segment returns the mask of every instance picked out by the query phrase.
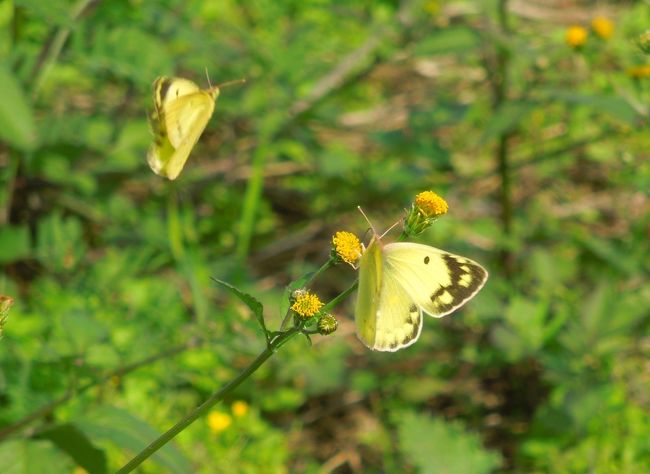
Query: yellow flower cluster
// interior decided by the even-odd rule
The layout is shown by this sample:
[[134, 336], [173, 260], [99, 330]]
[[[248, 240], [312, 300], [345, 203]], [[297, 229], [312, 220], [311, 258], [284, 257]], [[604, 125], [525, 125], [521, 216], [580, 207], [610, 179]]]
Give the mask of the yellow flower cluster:
[[323, 304], [315, 294], [305, 291], [298, 295], [291, 308], [301, 319], [308, 319], [318, 313]]
[[[224, 431], [232, 425], [233, 419], [231, 415], [219, 410], [212, 410], [208, 415], [207, 420], [209, 429], [212, 433], [217, 434]], [[231, 407], [232, 414], [237, 418], [241, 418], [247, 414], [249, 410], [249, 405], [244, 401], [239, 400], [234, 402]]]
[[425, 217], [436, 217], [448, 213], [448, 205], [445, 200], [433, 191], [425, 191], [418, 194], [415, 198], [415, 206], [423, 213]]
[[349, 232], [344, 231], [340, 231], [335, 233], [332, 239], [332, 243], [335, 254], [342, 260], [348, 264], [353, 265], [360, 258], [362, 251], [361, 243], [355, 235]]

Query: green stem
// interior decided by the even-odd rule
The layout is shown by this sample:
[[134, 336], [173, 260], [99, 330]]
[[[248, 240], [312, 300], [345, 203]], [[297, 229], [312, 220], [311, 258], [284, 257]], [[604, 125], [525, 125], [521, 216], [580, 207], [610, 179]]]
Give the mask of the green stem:
[[353, 291], [357, 289], [358, 285], [358, 278], [349, 288], [345, 290], [321, 308], [320, 313], [324, 314], [330, 311], [334, 307], [340, 303], [344, 299], [348, 297]]
[[171, 440], [193, 422], [204, 414], [217, 403], [227, 396], [238, 386], [258, 369], [266, 360], [270, 358], [277, 349], [299, 332], [297, 328], [293, 328], [275, 337], [252, 363], [234, 379], [225, 386], [216, 392], [202, 404], [175, 425], [146, 447], [119, 470], [117, 474], [123, 474], [131, 472], [138, 466]]
[[245, 194], [240, 224], [238, 244], [236, 250], [236, 256], [241, 260], [245, 259], [248, 254], [251, 240], [254, 233], [255, 219], [261, 197], [264, 181], [264, 166], [269, 144], [258, 146], [253, 156], [252, 165], [252, 173], [248, 182]]

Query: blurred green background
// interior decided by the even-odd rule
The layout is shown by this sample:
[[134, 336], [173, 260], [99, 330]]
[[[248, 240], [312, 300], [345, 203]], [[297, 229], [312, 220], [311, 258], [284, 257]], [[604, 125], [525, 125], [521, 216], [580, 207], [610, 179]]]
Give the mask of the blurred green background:
[[[394, 224], [417, 193], [430, 188], [446, 198], [451, 210], [419, 240], [477, 260], [491, 272], [486, 288], [462, 310], [442, 320], [426, 319], [419, 343], [396, 353], [372, 353], [354, 336], [353, 299], [335, 308], [340, 328], [330, 337], [294, 338], [224, 403], [192, 425], [138, 471], [146, 473], [320, 473], [650, 472], [650, 128], [650, 62], [638, 42], [650, 23], [648, 2], [520, 1], [155, 0], [3, 0], [0, 7], [0, 293], [15, 299], [0, 341], [0, 473], [112, 472], [239, 372], [264, 348], [264, 339], [247, 307], [208, 279], [213, 276], [235, 284], [264, 303], [268, 327], [279, 327], [284, 286], [327, 260], [332, 233], [343, 229], [363, 236], [367, 226], [355, 207], [360, 204], [381, 229]], [[213, 117], [178, 181], [170, 182], [153, 174], [146, 165], [152, 81], [159, 75], [179, 75], [207, 87], [206, 68], [213, 84], [246, 77], [247, 84], [223, 89]], [[326, 302], [351, 285], [357, 273], [344, 264], [324, 274], [311, 288]]]

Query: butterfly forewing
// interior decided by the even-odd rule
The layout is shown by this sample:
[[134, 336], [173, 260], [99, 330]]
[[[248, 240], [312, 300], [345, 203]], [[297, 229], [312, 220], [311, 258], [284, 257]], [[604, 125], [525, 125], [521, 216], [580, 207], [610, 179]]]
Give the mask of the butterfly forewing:
[[441, 317], [450, 313], [461, 306], [474, 296], [482, 287], [487, 279], [487, 271], [477, 263], [467, 258], [451, 254], [429, 246], [413, 243], [394, 243], [387, 245], [383, 248], [386, 272], [394, 275], [414, 301], [424, 312], [436, 317]]
[[407, 346], [415, 342], [420, 334], [422, 326], [422, 317], [420, 309], [394, 275], [385, 271], [384, 255], [378, 241], [373, 240], [362, 256], [360, 262], [359, 286], [355, 316], [358, 337], [366, 346], [374, 350], [385, 351], [394, 351]]
[[191, 151], [203, 132], [214, 110], [214, 104], [220, 90], [216, 87], [201, 90], [194, 82], [180, 78], [159, 77], [154, 83], [154, 111], [151, 118], [152, 129], [155, 136], [154, 143], [150, 146], [147, 156], [148, 164], [155, 173], [173, 180], [180, 174], [188, 158]]

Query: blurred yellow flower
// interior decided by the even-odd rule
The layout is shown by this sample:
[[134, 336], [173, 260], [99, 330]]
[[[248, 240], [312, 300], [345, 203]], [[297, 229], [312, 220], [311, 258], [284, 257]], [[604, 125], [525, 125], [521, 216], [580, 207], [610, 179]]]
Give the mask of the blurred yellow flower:
[[300, 317], [304, 319], [308, 319], [315, 315], [319, 311], [323, 304], [320, 300], [316, 295], [309, 292], [305, 292], [297, 297], [291, 308]]
[[81, 467], [78, 466], [74, 468], [73, 473], [74, 474], [88, 474], [88, 471]]
[[614, 23], [608, 18], [604, 16], [598, 16], [593, 18], [591, 23], [591, 27], [595, 34], [602, 39], [606, 40], [610, 38], [613, 34], [614, 30]]
[[233, 413], [235, 417], [242, 417], [246, 415], [249, 409], [249, 408], [248, 404], [244, 401], [238, 400], [233, 403], [231, 407]]
[[344, 231], [340, 231], [335, 233], [332, 239], [333, 250], [338, 257], [345, 262], [352, 265], [358, 260], [361, 255], [362, 251], [361, 245], [359, 239], [352, 233]]
[[583, 26], [574, 25], [569, 27], [566, 31], [565, 36], [565, 40], [568, 45], [574, 48], [578, 48], [582, 46], [586, 43], [588, 32]]
[[644, 64], [646, 65], [641, 65], [628, 68], [627, 73], [630, 76], [634, 78], [645, 78], [650, 77], [650, 64]]
[[215, 410], [214, 410], [209, 413], [208, 418], [208, 424], [211, 431], [215, 434], [219, 433], [225, 430], [232, 424], [232, 420], [231, 416], [225, 413]]

